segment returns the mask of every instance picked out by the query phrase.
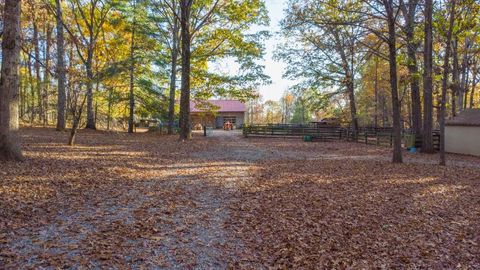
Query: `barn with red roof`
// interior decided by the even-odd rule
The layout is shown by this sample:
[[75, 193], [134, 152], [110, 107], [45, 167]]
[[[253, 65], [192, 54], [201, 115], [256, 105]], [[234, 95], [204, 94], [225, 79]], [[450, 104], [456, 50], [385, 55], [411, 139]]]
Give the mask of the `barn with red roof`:
[[205, 101], [194, 101], [190, 102], [190, 116], [193, 129], [199, 129], [204, 126], [218, 128], [222, 128], [226, 122], [230, 122], [234, 128], [241, 128], [244, 123], [246, 109], [246, 105], [242, 102], [238, 100], [209, 100]]

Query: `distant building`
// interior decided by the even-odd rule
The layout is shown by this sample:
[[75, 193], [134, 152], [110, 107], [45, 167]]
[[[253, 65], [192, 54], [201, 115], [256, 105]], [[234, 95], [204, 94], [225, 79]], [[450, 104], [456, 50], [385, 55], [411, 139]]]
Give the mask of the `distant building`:
[[456, 117], [446, 122], [445, 133], [445, 148], [446, 152], [464, 154], [480, 156], [480, 109], [466, 109], [458, 114]]
[[324, 118], [318, 121], [311, 121], [310, 123], [313, 125], [320, 126], [318, 127], [325, 126], [340, 126], [340, 120], [337, 118], [332, 117], [328, 118]]
[[190, 103], [190, 117], [192, 126], [194, 129], [198, 129], [204, 126], [218, 128], [222, 128], [226, 122], [230, 122], [235, 128], [241, 128], [244, 124], [246, 108], [245, 104], [237, 100], [207, 100], [209, 101], [196, 102], [194, 101]]

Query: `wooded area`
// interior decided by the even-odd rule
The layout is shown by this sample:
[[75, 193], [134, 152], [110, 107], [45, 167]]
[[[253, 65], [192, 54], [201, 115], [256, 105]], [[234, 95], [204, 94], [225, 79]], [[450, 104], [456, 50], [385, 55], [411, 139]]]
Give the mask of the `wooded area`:
[[[4, 22], [5, 32], [2, 41], [5, 45], [10, 42], [7, 29], [12, 26], [21, 37], [11, 49], [20, 50], [20, 54], [10, 53], [7, 48], [1, 52], [13, 59], [3, 58], [5, 68], [14, 71], [19, 69], [19, 77], [12, 78], [15, 87], [8, 87], [12, 97], [11, 116], [1, 115], [10, 118], [14, 131], [19, 125], [55, 125], [60, 132], [68, 127], [72, 129], [70, 143], [74, 144], [75, 131], [80, 127], [111, 130], [128, 126], [127, 130], [131, 133], [138, 117], [162, 119], [168, 126], [169, 134], [173, 133], [173, 125], [179, 120], [181, 129], [180, 136], [185, 139], [190, 136], [190, 129], [188, 108], [190, 97], [204, 99], [216, 95], [236, 97], [245, 99], [254, 95], [253, 91], [256, 85], [262, 84], [264, 75], [255, 62], [264, 53], [260, 42], [266, 33], [249, 31], [251, 26], [267, 24], [268, 18], [262, 1], [198, 1], [134, 0], [130, 1], [74, 0], [70, 1], [26, 0], [12, 4], [20, 5], [23, 12], [7, 13], [8, 1], [5, 2]], [[230, 75], [215, 73], [208, 69], [209, 63], [232, 58], [240, 67], [238, 74]], [[22, 17], [20, 25], [13, 25]], [[4, 158], [9, 159], [13, 156], [4, 154]]]
[[[480, 2], [473, 0], [283, 0], [283, 15], [277, 32], [271, 24], [273, 0], [0, 0], [1, 56], [0, 85], [0, 269], [266, 269], [454, 269], [480, 269], [480, 160], [477, 149], [480, 130]], [[262, 91], [274, 82], [267, 74], [265, 57], [275, 64], [284, 64], [283, 77], [293, 83], [278, 100], [263, 100]]]
[[[25, 124], [46, 126], [56, 124], [58, 131], [71, 126], [71, 145], [79, 127], [109, 129], [124, 125], [131, 134], [138, 117], [163, 119], [171, 135], [177, 118], [181, 139], [190, 138], [189, 104], [191, 99], [204, 100], [213, 96], [232, 97], [251, 102], [251, 119], [255, 118], [255, 99], [258, 95], [257, 86], [269, 82], [257, 60], [262, 57], [264, 50], [261, 40], [269, 34], [263, 31], [249, 31], [251, 26], [268, 24], [265, 3], [259, 0], [251, 1], [136, 0], [128, 1], [73, 0], [69, 1], [25, 0], [22, 4], [23, 16], [18, 12], [5, 15], [5, 34], [2, 40], [7, 51], [2, 51], [7, 57], [2, 59], [10, 70], [19, 68], [19, 76], [10, 77], [14, 87], [9, 87], [11, 102], [4, 102], [2, 107], [10, 106], [10, 122], [13, 129]], [[282, 100], [282, 123], [292, 121], [292, 107], [300, 107], [302, 122], [313, 112], [340, 116], [356, 131], [360, 125], [391, 126], [394, 132], [394, 162], [401, 162], [401, 129], [408, 128], [423, 140], [422, 152], [433, 153], [431, 132], [435, 127], [444, 132], [444, 119], [464, 109], [478, 107], [478, 19], [479, 5], [474, 1], [418, 1], [389, 0], [375, 1], [288, 1], [280, 34], [287, 42], [276, 50], [276, 56], [289, 64], [284, 75], [299, 81]], [[213, 62], [231, 58], [239, 65], [238, 74], [214, 73], [208, 67]], [[22, 32], [21, 41], [8, 52], [10, 26]], [[20, 154], [6, 154], [17, 148], [10, 143], [2, 143], [6, 158], [20, 158]], [[268, 121], [272, 121], [276, 103], [270, 102], [271, 111]]]
[[264, 112], [263, 123], [294, 123], [307, 124], [313, 115], [338, 118], [355, 130], [360, 126], [391, 127], [395, 130], [395, 143], [394, 162], [401, 162], [400, 135], [402, 129], [411, 130], [425, 142], [421, 150], [427, 153], [434, 152], [431, 134], [437, 128], [444, 132], [442, 122], [467, 108], [479, 108], [480, 96], [477, 90], [478, 78], [478, 58], [479, 4], [474, 1], [389, 1], [335, 1], [289, 1], [282, 24], [282, 34], [286, 41], [276, 52], [277, 58], [288, 62], [286, 76], [300, 82], [284, 94], [280, 102], [267, 101], [264, 105], [255, 101], [252, 109], [253, 119], [259, 119], [255, 115]]

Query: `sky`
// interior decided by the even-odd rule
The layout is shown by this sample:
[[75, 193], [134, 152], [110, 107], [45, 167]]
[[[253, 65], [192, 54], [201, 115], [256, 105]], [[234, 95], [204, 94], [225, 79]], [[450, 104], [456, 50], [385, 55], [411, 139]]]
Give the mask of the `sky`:
[[[255, 31], [267, 30], [271, 33], [271, 37], [264, 41], [265, 49], [264, 59], [257, 61], [257, 63], [265, 66], [264, 73], [270, 77], [272, 83], [267, 85], [263, 85], [259, 87], [259, 91], [263, 100], [263, 101], [272, 100], [279, 100], [287, 89], [295, 84], [295, 82], [287, 79], [283, 79], [282, 75], [287, 65], [283, 62], [274, 60], [273, 55], [276, 48], [282, 41], [277, 34], [280, 30], [280, 22], [284, 16], [283, 10], [286, 5], [287, 0], [265, 0], [270, 19], [270, 26], [257, 26], [252, 28], [251, 30]], [[222, 61], [213, 63], [211, 67], [214, 71], [221, 73], [223, 72], [232, 75], [239, 72], [239, 66], [232, 57], [231, 59], [223, 59]]]
[[279, 23], [283, 17], [283, 10], [285, 7], [287, 0], [266, 0], [266, 7], [267, 7], [270, 19], [270, 25], [268, 29], [273, 35], [270, 39], [266, 40], [265, 44], [266, 54], [263, 61], [259, 62], [265, 66], [265, 73], [271, 77], [272, 84], [263, 86], [259, 89], [264, 101], [269, 100], [279, 100], [284, 92], [287, 88], [295, 83], [287, 79], [282, 79], [282, 74], [286, 66], [285, 63], [273, 60], [273, 53], [276, 47], [279, 43], [279, 39], [274, 34], [280, 30]]

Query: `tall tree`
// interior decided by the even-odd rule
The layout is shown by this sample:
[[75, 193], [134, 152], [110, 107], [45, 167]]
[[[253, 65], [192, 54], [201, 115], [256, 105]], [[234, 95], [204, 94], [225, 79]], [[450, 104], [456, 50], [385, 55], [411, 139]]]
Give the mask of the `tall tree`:
[[45, 112], [43, 116], [43, 125], [47, 127], [49, 119], [48, 117], [49, 109], [49, 104], [50, 84], [51, 86], [50, 79], [50, 60], [51, 56], [52, 38], [52, 28], [50, 22], [46, 22], [45, 31], [46, 32], [45, 36], [46, 40], [45, 52], [44, 75], [44, 79], [42, 93], [42, 101]]
[[[208, 99], [215, 95], [245, 100], [255, 96], [255, 88], [269, 79], [263, 72], [263, 67], [254, 61], [262, 56], [264, 51], [260, 41], [266, 34], [261, 31], [251, 33], [251, 27], [256, 24], [266, 24], [266, 12], [263, 0], [243, 0], [239, 1], [223, 0], [207, 0], [203, 1], [180, 1], [181, 16], [176, 16], [181, 19], [182, 70], [182, 82], [180, 104], [180, 113], [181, 139], [190, 137], [189, 108], [190, 94], [196, 99]], [[223, 74], [218, 74], [209, 70], [208, 66], [229, 58], [233, 59], [239, 65], [237, 74], [233, 75]], [[187, 83], [186, 73], [194, 74], [192, 81]], [[184, 20], [187, 12], [189, 21]], [[184, 39], [190, 36], [190, 40]]]
[[93, 101], [93, 84], [98, 74], [95, 74], [93, 64], [95, 57], [96, 44], [99, 38], [101, 32], [111, 8], [110, 3], [105, 3], [99, 0], [90, 0], [85, 3], [80, 0], [71, 0], [71, 5], [70, 6], [77, 31], [75, 31], [63, 24], [65, 28], [73, 40], [79, 57], [84, 66], [86, 73], [87, 99], [86, 97], [87, 109], [87, 117], [86, 128], [92, 129], [96, 129]]
[[402, 0], [400, 0], [400, 6], [405, 22], [403, 28], [405, 35], [405, 41], [407, 49], [407, 65], [409, 73], [409, 77], [411, 90], [411, 99], [412, 121], [412, 129], [417, 136], [421, 136], [422, 126], [421, 99], [420, 97], [419, 74], [416, 55], [419, 45], [415, 38], [415, 21], [417, 10], [419, 0], [410, 0], [406, 3]]
[[190, 123], [189, 119], [190, 115], [190, 77], [191, 65], [190, 61], [191, 57], [191, 41], [190, 22], [191, 8], [194, 0], [180, 0], [180, 8], [181, 14], [180, 18], [181, 32], [181, 39], [182, 41], [181, 46], [182, 62], [181, 85], [180, 112], [180, 139], [189, 139], [191, 135], [190, 134]]
[[393, 157], [392, 159], [393, 163], [402, 163], [401, 128], [401, 120], [400, 103], [398, 95], [397, 66], [397, 59], [396, 36], [396, 11], [394, 5], [393, 0], [383, 0], [383, 4], [385, 8], [388, 28], [388, 41], [387, 41], [389, 52], [390, 81], [391, 88], [393, 119], [393, 131], [394, 135], [393, 148]]
[[38, 119], [40, 122], [44, 117], [44, 112], [42, 96], [42, 81], [41, 76], [40, 48], [39, 33], [38, 24], [39, 20], [36, 11], [38, 7], [36, 1], [31, 1], [31, 9], [33, 10], [34, 14], [32, 22], [33, 26], [32, 25], [33, 31], [33, 37], [32, 41], [34, 48], [34, 68], [36, 76], [36, 88], [35, 86], [37, 97]]
[[61, 1], [59, 0], [55, 0], [56, 18], [56, 27], [57, 63], [57, 119], [56, 128], [59, 132], [65, 130], [66, 126], [65, 112], [66, 110], [66, 89], [65, 85], [66, 81], [65, 60], [65, 47], [64, 40], [63, 15]]
[[456, 0], [450, 0], [450, 4], [449, 27], [447, 31], [446, 46], [445, 50], [443, 70], [442, 87], [441, 105], [440, 112], [440, 165], [444, 166], [446, 165], [445, 154], [445, 127], [446, 109], [446, 105], [447, 85], [449, 73], [451, 47], [452, 35], [455, 19], [455, 12]]
[[476, 59], [474, 61], [473, 59], [472, 77], [472, 84], [470, 96], [469, 107], [470, 109], [474, 108], [474, 99], [476, 92], [475, 92], [477, 84], [478, 84], [478, 63]]
[[452, 79], [453, 81], [451, 87], [451, 113], [452, 117], [456, 116], [457, 108], [457, 97], [459, 92], [460, 84], [460, 71], [458, 53], [458, 38], [459, 37], [455, 36], [452, 41], [453, 45], [452, 54], [453, 61], [452, 66]]
[[179, 13], [180, 15], [179, 6], [179, 1], [175, 0], [157, 0], [152, 2], [153, 9], [156, 15], [155, 20], [158, 31], [160, 33], [159, 38], [165, 43], [168, 55], [164, 58], [169, 58], [170, 63], [169, 78], [169, 90], [168, 95], [169, 99], [168, 112], [168, 119], [167, 134], [173, 134], [173, 130], [175, 117], [175, 111], [177, 83], [178, 66], [180, 47], [180, 36]]
[[434, 151], [432, 129], [433, 131], [433, 79], [432, 75], [433, 71], [433, 35], [432, 30], [433, 4], [433, 0], [425, 0], [424, 15], [425, 19], [424, 26], [424, 72], [423, 79], [424, 93], [423, 98], [424, 102], [423, 107], [424, 111], [423, 118], [423, 136], [421, 151], [427, 153], [431, 153]]
[[365, 59], [365, 53], [360, 48], [360, 42], [364, 33], [363, 29], [353, 22], [360, 20], [358, 14], [350, 11], [358, 8], [359, 4], [354, 1], [345, 2], [339, 1], [291, 1], [286, 11], [287, 15], [282, 22], [282, 31], [285, 37], [294, 38], [296, 42], [287, 41], [277, 52], [277, 57], [289, 62], [285, 75], [293, 79], [303, 79], [302, 84], [309, 86], [304, 88], [316, 87], [320, 89], [325, 88], [336, 88], [335, 94], [344, 94], [348, 97], [351, 126], [354, 131], [358, 130], [358, 123], [357, 108], [355, 100], [356, 76]]
[[5, 0], [3, 15], [2, 57], [2, 61], [0, 83], [0, 159], [5, 160], [19, 160], [23, 159], [19, 144], [18, 138], [13, 131], [16, 128], [11, 126], [12, 122], [16, 121], [11, 119], [19, 116], [10, 112], [13, 110], [18, 110], [18, 105], [19, 83], [18, 71], [21, 43], [21, 26], [20, 22], [21, 12], [21, 1], [17, 0]]
[[136, 0], [133, 0], [132, 9], [133, 9], [132, 16], [133, 14], [133, 19], [131, 27], [130, 55], [130, 62], [129, 75], [130, 79], [129, 92], [129, 114], [128, 129], [128, 133], [134, 133], [134, 126], [135, 100], [134, 90], [135, 86], [135, 44], [136, 22], [136, 11], [135, 13], [136, 5]]
[[[175, 113], [175, 99], [176, 89], [177, 69], [178, 53], [179, 51], [178, 46], [180, 38], [179, 35], [179, 21], [177, 17], [173, 16], [169, 16], [170, 20], [171, 30], [171, 41], [170, 48], [171, 58], [170, 83], [169, 98], [168, 121], [168, 134], [173, 134], [173, 129]], [[175, 0], [172, 0], [172, 7], [177, 11], [177, 4]]]

